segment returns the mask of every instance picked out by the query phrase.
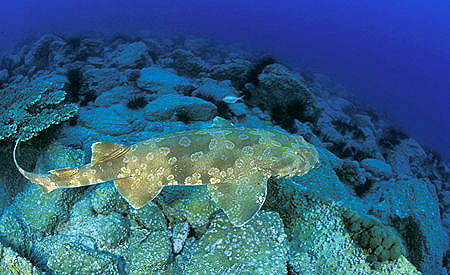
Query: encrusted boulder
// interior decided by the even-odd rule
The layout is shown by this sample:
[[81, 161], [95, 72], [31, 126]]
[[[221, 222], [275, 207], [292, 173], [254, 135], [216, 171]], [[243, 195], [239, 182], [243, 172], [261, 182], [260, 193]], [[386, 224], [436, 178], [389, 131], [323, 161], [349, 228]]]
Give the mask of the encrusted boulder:
[[287, 274], [286, 263], [287, 262], [286, 253], [287, 237], [284, 230], [282, 221], [277, 213], [268, 211], [260, 211], [245, 225], [241, 227], [233, 227], [224, 214], [222, 212], [214, 218], [205, 234], [197, 241], [192, 242], [185, 246], [181, 256], [176, 260], [185, 274]]
[[151, 92], [157, 92], [162, 90], [173, 91], [187, 91], [192, 89], [193, 87], [192, 83], [187, 79], [172, 72], [168, 70], [156, 67], [149, 67], [141, 70], [140, 75], [136, 82], [137, 86], [141, 89]]
[[147, 45], [144, 42], [140, 41], [134, 43], [122, 45], [119, 46], [117, 51], [111, 61], [111, 66], [115, 66], [119, 68], [142, 68], [152, 64], [152, 60], [148, 53]]
[[208, 121], [215, 117], [217, 112], [217, 108], [214, 104], [199, 98], [186, 96], [175, 94], [165, 94], [150, 102], [145, 108], [144, 118], [151, 121], [166, 120], [197, 121]]

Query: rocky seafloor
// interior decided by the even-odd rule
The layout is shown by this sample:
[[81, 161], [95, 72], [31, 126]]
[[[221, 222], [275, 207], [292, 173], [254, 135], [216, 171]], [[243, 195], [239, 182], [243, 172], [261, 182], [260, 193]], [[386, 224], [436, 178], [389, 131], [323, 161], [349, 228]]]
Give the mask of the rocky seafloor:
[[[0, 176], [0, 274], [379, 274], [448, 274], [450, 256], [448, 234], [450, 227], [450, 170], [437, 153], [424, 148], [413, 139], [390, 123], [386, 117], [346, 96], [342, 88], [320, 74], [293, 71], [272, 57], [210, 42], [204, 39], [143, 37], [119, 35], [112, 37], [65, 37], [49, 34], [0, 59], [0, 149], [2, 153]], [[29, 170], [43, 172], [57, 168], [81, 165], [89, 161], [91, 145], [97, 141], [110, 141], [129, 145], [162, 134], [183, 130], [210, 127], [214, 116], [224, 117], [238, 126], [277, 129], [301, 135], [316, 147], [320, 156], [320, 165], [304, 176], [290, 179], [269, 179], [267, 199], [261, 211], [244, 227], [233, 227], [222, 212], [209, 198], [205, 186], [187, 187], [168, 187], [153, 201], [138, 211], [130, 207], [110, 182], [88, 187], [54, 191], [46, 195], [19, 174], [12, 162], [12, 145], [18, 137], [28, 140], [21, 148], [20, 163]]]

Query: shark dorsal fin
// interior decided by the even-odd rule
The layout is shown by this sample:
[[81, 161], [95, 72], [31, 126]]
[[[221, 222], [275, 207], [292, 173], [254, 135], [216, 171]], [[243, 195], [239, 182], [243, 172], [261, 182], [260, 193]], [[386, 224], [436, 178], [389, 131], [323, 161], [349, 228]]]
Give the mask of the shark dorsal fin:
[[228, 120], [225, 119], [220, 117], [216, 116], [213, 120], [212, 128], [225, 128], [234, 127], [234, 124]]
[[109, 142], [97, 142], [93, 144], [91, 148], [92, 152], [91, 160], [91, 164], [94, 164], [103, 161], [114, 159], [122, 156], [127, 153], [130, 149], [130, 147], [123, 145], [115, 143]]

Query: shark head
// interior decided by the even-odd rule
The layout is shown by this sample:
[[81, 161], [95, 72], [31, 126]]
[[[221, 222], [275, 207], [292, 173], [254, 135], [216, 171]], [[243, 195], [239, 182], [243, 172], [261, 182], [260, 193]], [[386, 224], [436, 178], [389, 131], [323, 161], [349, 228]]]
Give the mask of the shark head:
[[295, 136], [295, 142], [291, 142], [289, 146], [282, 147], [276, 148], [271, 147], [275, 156], [273, 160], [272, 167], [273, 174], [279, 177], [283, 177], [287, 176], [289, 178], [295, 176], [302, 176], [317, 165], [319, 164], [319, 156], [317, 151], [312, 145], [308, 143], [300, 136]]

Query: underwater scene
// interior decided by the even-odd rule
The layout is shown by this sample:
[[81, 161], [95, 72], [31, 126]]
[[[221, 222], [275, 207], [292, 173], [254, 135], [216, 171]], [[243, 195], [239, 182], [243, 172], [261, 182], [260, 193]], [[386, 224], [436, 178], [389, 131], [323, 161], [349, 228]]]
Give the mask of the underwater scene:
[[[363, 5], [350, 1], [340, 4], [329, 1], [233, 1], [169, 1], [162, 3], [147, 1], [93, 1], [89, 3], [47, 1], [7, 0], [0, 5], [0, 107], [0, 274], [45, 275], [245, 274], [334, 275], [446, 275], [450, 273], [450, 110], [450, 22], [442, 16], [450, 7], [433, 1], [426, 5], [417, 1], [393, 3], [392, 10], [384, 9], [384, 1]], [[422, 24], [429, 14], [435, 21]]]

